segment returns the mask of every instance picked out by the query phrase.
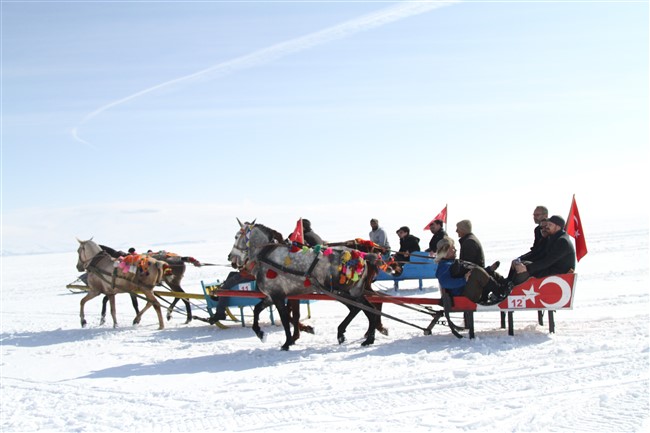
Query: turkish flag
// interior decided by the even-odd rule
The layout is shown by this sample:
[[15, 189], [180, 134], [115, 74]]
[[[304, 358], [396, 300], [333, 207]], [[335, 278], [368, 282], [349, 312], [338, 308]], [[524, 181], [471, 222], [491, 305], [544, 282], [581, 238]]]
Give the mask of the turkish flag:
[[290, 240], [299, 244], [302, 245], [304, 244], [304, 234], [303, 229], [302, 218], [300, 218], [297, 222], [296, 227], [293, 232], [289, 237], [289, 241]]
[[439, 214], [424, 227], [424, 230], [429, 230], [431, 225], [436, 219], [441, 220], [446, 224], [447, 222], [447, 204], [443, 210], [439, 212]]
[[565, 229], [567, 233], [575, 239], [576, 251], [576, 256], [578, 261], [587, 254], [586, 240], [585, 239], [580, 218], [574, 195]]

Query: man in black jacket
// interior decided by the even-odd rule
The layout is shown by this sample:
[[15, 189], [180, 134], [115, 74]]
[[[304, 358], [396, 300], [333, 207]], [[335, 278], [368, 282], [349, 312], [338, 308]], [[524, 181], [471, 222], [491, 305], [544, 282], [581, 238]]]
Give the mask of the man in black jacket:
[[517, 273], [514, 278], [515, 284], [519, 284], [530, 277], [542, 277], [559, 274], [564, 274], [574, 270], [576, 262], [575, 255], [575, 250], [569, 236], [564, 229], [565, 225], [564, 219], [558, 215], [554, 215], [548, 219], [543, 228], [548, 236], [544, 253], [533, 261], [514, 264]]
[[325, 244], [321, 237], [312, 230], [310, 221], [303, 218], [302, 220], [303, 228], [303, 232], [304, 242], [306, 246], [312, 247], [316, 245], [323, 245]]
[[420, 239], [410, 234], [410, 230], [408, 226], [403, 226], [397, 230], [397, 234], [400, 239], [400, 248], [398, 253], [394, 257], [396, 261], [401, 262], [406, 262], [410, 261], [410, 253], [415, 252], [421, 251], [419, 244]]
[[429, 247], [424, 251], [429, 253], [434, 256], [437, 250], [437, 245], [439, 241], [443, 239], [447, 235], [443, 227], [444, 222], [438, 218], [432, 222], [430, 226], [430, 230], [433, 235], [429, 243]]
[[546, 244], [548, 237], [542, 233], [542, 228], [546, 223], [548, 216], [548, 209], [543, 206], [537, 206], [534, 211], [533, 214], [534, 221], [537, 225], [534, 230], [534, 241], [533, 245], [528, 252], [518, 258], [522, 261], [534, 261], [544, 254]]

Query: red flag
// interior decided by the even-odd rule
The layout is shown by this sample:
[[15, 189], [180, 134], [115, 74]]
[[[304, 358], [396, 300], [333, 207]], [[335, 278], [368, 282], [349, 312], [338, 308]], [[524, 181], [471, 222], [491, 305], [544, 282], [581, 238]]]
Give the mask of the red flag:
[[429, 230], [432, 223], [436, 220], [442, 220], [446, 225], [447, 221], [447, 205], [445, 205], [445, 208], [441, 211], [440, 211], [438, 215], [424, 227], [424, 230]]
[[586, 243], [578, 210], [574, 195], [570, 211], [565, 228], [566, 232], [575, 239], [576, 251], [576, 256], [578, 261], [588, 253]]
[[297, 222], [296, 227], [293, 232], [289, 237], [289, 240], [300, 244], [304, 244], [304, 234], [303, 229], [302, 218], [300, 218]]

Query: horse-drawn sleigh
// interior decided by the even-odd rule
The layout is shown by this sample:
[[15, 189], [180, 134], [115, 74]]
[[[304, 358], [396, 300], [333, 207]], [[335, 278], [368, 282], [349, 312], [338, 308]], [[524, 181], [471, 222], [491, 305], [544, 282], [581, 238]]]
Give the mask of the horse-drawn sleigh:
[[[496, 305], [482, 306], [461, 297], [451, 297], [441, 288], [439, 297], [419, 297], [394, 296], [374, 291], [371, 286], [373, 282], [390, 280], [391, 276], [382, 272], [382, 255], [345, 246], [335, 248], [318, 245], [311, 248], [298, 248], [294, 245], [286, 243], [278, 232], [260, 224], [240, 222], [234, 245], [228, 257], [233, 267], [251, 273], [254, 279], [246, 285], [247, 291], [241, 285], [224, 291], [216, 284], [203, 283], [204, 296], [208, 306], [209, 318], [204, 320], [223, 326], [210, 310], [218, 299], [228, 299], [230, 306], [254, 305], [252, 329], [260, 339], [265, 338], [259, 320], [260, 312], [272, 305], [278, 313], [287, 338], [281, 349], [286, 350], [296, 342], [296, 334], [290, 332], [291, 323], [297, 329], [297, 322], [290, 319], [286, 301], [338, 300], [349, 308], [349, 313], [336, 329], [339, 344], [344, 342], [347, 326], [362, 310], [368, 319], [368, 328], [362, 345], [373, 344], [380, 319], [384, 317], [418, 328], [428, 335], [436, 324], [447, 325], [456, 336], [461, 337], [459, 331], [468, 330], [470, 338], [474, 337], [474, 312], [501, 311], [501, 326], [505, 328], [505, 312], [508, 316], [509, 334], [513, 334], [513, 311], [537, 310], [542, 325], [541, 312], [548, 311], [549, 331], [554, 332], [554, 310], [572, 309], [576, 275], [570, 274], [530, 280], [514, 288], [510, 296]], [[377, 307], [385, 303], [398, 305], [430, 316], [429, 326], [420, 326], [383, 312]], [[413, 270], [405, 271], [392, 281], [428, 278], [435, 275], [435, 262], [423, 260], [412, 264]], [[122, 291], [142, 291], [150, 304], [156, 307], [153, 289], [157, 282], [147, 282], [147, 291], [132, 287]], [[456, 325], [451, 318], [451, 313], [462, 313], [465, 323], [463, 327]], [[184, 300], [198, 296], [173, 291], [166, 294]], [[79, 253], [81, 263], [85, 248], [82, 242]], [[82, 322], [84, 304], [90, 294], [82, 302]], [[159, 321], [162, 329], [162, 317], [159, 312]], [[230, 312], [230, 319], [236, 319]], [[167, 293], [157, 293], [160, 297]]]

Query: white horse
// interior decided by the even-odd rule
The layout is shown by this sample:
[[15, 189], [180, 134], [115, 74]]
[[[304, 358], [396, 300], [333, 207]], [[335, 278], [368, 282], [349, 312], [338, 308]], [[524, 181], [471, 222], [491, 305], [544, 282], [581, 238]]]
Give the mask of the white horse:
[[153, 294], [154, 287], [160, 284], [164, 276], [165, 263], [151, 258], [144, 258], [147, 268], [143, 270], [142, 266], [134, 266], [134, 272], [126, 272], [120, 267], [115, 267], [116, 261], [97, 244], [92, 239], [84, 241], [77, 239], [79, 241], [77, 271], [88, 273], [88, 294], [80, 301], [80, 312], [81, 326], [85, 327], [87, 323], [85, 319], [84, 310], [85, 303], [100, 294], [104, 294], [109, 296], [112, 317], [115, 328], [117, 324], [115, 308], [115, 293], [134, 293], [138, 291], [142, 292], [148, 301], [144, 309], [139, 312], [133, 322], [135, 324], [139, 323], [144, 312], [152, 305], [156, 311], [159, 321], [159, 329], [164, 329], [164, 322], [160, 304]]
[[[286, 302], [287, 296], [312, 293], [316, 290], [326, 293], [343, 302], [351, 312], [339, 326], [337, 337], [340, 345], [346, 340], [344, 334], [347, 326], [362, 308], [368, 318], [369, 326], [363, 346], [374, 343], [376, 326], [379, 316], [375, 308], [365, 299], [364, 292], [369, 289], [373, 278], [377, 271], [375, 262], [379, 257], [375, 254], [364, 255], [358, 251], [345, 248], [337, 249], [323, 249], [313, 248], [298, 252], [292, 252], [290, 245], [284, 243], [279, 233], [260, 224], [239, 222], [241, 229], [237, 232], [234, 245], [228, 257], [233, 267], [246, 270], [254, 276], [259, 290], [267, 296], [254, 309], [253, 330], [261, 340], [265, 337], [259, 326], [259, 315], [264, 308], [273, 304], [279, 312], [287, 337], [282, 349], [287, 351], [294, 341], [291, 337]], [[353, 278], [347, 278], [341, 267], [353, 267], [356, 273]]]

